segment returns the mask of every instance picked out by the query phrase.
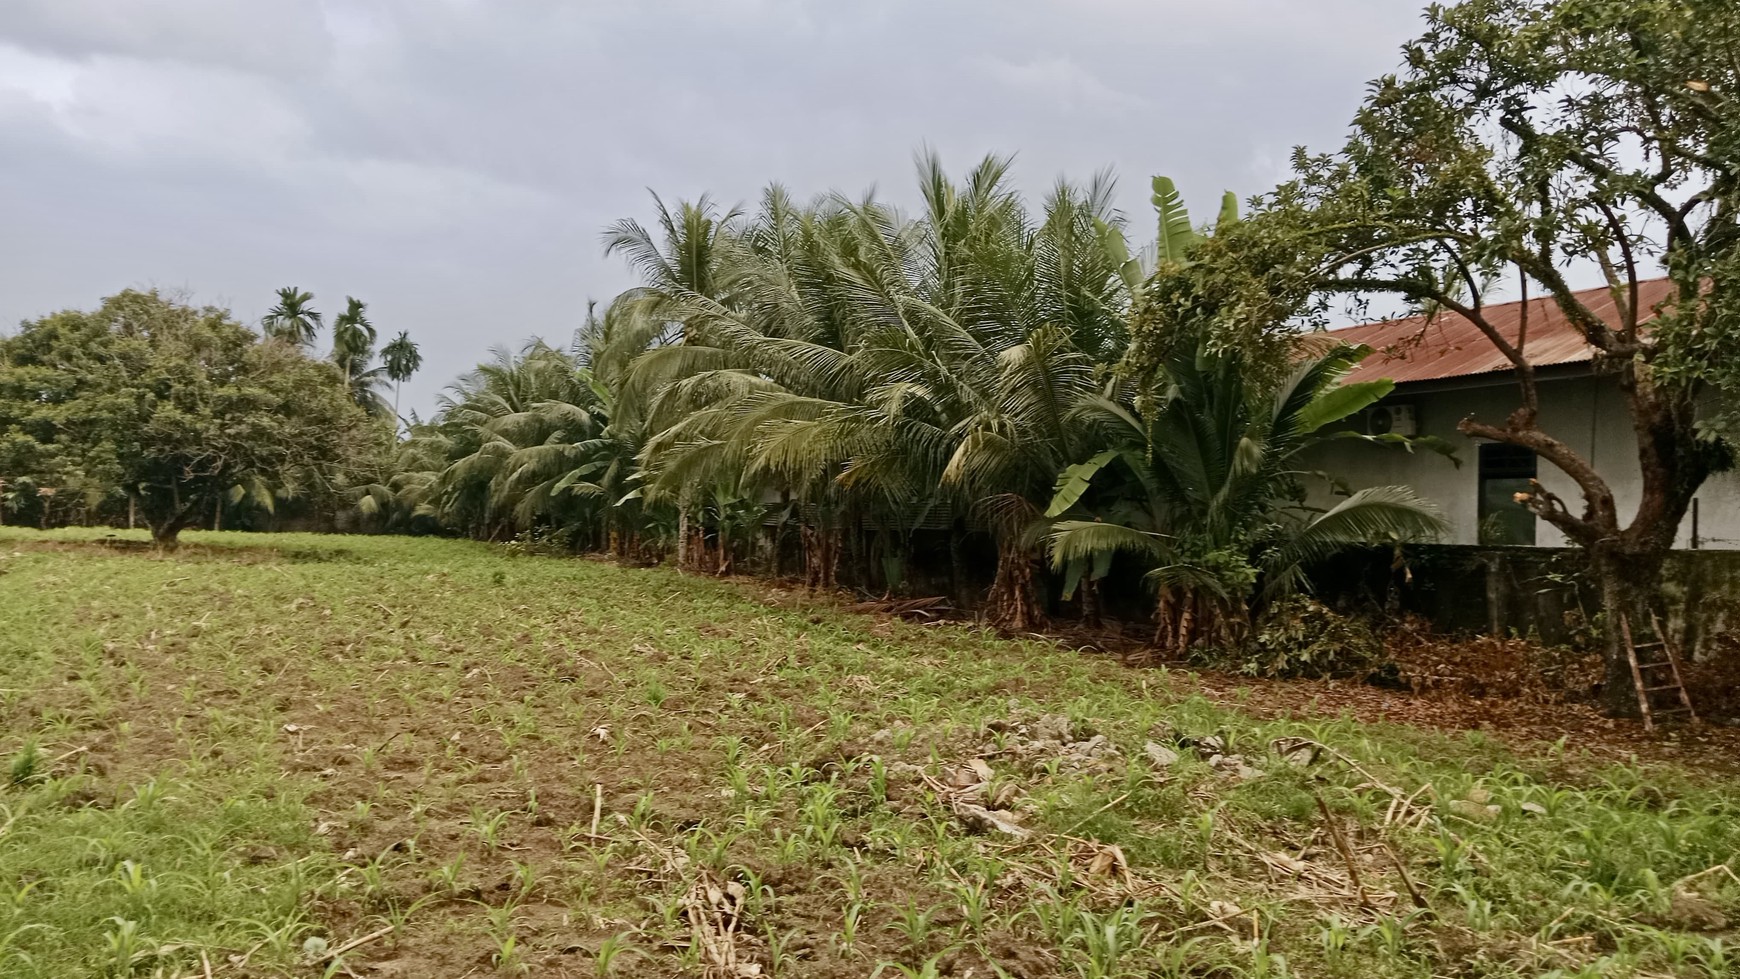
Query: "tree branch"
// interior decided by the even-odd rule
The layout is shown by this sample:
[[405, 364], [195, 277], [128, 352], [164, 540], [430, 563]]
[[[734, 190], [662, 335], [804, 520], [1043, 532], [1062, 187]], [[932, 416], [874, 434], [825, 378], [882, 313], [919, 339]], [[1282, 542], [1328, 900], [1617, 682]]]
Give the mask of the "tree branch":
[[[1609, 203], [1597, 197], [1592, 201], [1603, 214], [1610, 230], [1619, 246], [1626, 269], [1626, 276], [1629, 287], [1629, 300], [1624, 299], [1620, 294], [1621, 285], [1610, 272], [1608, 276], [1610, 288], [1621, 311], [1622, 335], [1627, 341], [1636, 341], [1638, 325], [1638, 307], [1640, 300], [1640, 286], [1634, 253], [1622, 223]], [[1607, 258], [1604, 249], [1601, 256], [1605, 265]]]
[[1464, 317], [1513, 365], [1522, 391], [1525, 409], [1530, 412], [1530, 424], [1539, 404], [1534, 366], [1528, 362], [1521, 349], [1511, 343], [1485, 316], [1483, 310], [1460, 302], [1441, 289], [1425, 286], [1418, 280], [1395, 280], [1360, 278], [1344, 278], [1324, 281], [1321, 287], [1334, 291], [1373, 291], [1397, 293], [1414, 299], [1428, 299]]
[[1563, 442], [1533, 427], [1519, 426], [1518, 410], [1503, 428], [1466, 418], [1457, 425], [1462, 434], [1527, 448], [1548, 461], [1577, 483], [1585, 499], [1586, 509], [1581, 517], [1572, 517], [1559, 500], [1556, 512], [1545, 504], [1535, 512], [1544, 519], [1548, 519], [1574, 539], [1586, 545], [1617, 534], [1619, 530], [1617, 509], [1611, 489], [1590, 464]]

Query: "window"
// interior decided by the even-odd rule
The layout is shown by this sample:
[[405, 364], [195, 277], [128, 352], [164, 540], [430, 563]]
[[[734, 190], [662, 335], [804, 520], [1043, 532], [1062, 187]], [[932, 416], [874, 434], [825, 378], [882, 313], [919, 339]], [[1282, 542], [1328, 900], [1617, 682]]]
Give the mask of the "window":
[[1479, 543], [1486, 545], [1532, 545], [1536, 543], [1536, 517], [1514, 499], [1516, 494], [1530, 492], [1531, 482], [1537, 475], [1537, 461], [1534, 453], [1526, 448], [1496, 443], [1478, 445], [1479, 473]]

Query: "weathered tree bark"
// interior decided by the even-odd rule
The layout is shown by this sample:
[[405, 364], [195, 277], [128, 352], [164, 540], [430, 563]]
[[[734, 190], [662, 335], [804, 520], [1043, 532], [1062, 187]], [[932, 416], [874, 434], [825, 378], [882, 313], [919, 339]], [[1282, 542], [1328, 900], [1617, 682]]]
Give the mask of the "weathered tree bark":
[[820, 529], [805, 525], [801, 530], [804, 557], [806, 589], [813, 592], [832, 590], [836, 585], [836, 572], [840, 548], [841, 533], [836, 527]]
[[1155, 626], [1153, 645], [1164, 654], [1181, 658], [1195, 649], [1209, 647], [1231, 647], [1245, 641], [1251, 629], [1248, 606], [1240, 601], [1228, 602], [1210, 593], [1191, 589], [1180, 590], [1168, 588], [1162, 590], [1157, 598], [1154, 616]]
[[1599, 546], [1592, 551], [1593, 571], [1600, 589], [1604, 614], [1604, 665], [1601, 704], [1609, 716], [1632, 716], [1640, 713], [1637, 695], [1620, 619], [1627, 621], [1634, 637], [1646, 629], [1660, 594], [1660, 577], [1666, 554], [1665, 549], [1653, 554], [1628, 554], [1617, 547]]
[[1098, 580], [1089, 576], [1084, 576], [1078, 586], [1080, 598], [1082, 619], [1086, 627], [1098, 629], [1104, 625]]
[[999, 627], [1012, 632], [1031, 632], [1044, 628], [1047, 618], [1037, 590], [1036, 559], [1031, 549], [1023, 546], [1018, 534], [1010, 533], [1000, 539], [996, 575], [987, 599], [991, 619]]

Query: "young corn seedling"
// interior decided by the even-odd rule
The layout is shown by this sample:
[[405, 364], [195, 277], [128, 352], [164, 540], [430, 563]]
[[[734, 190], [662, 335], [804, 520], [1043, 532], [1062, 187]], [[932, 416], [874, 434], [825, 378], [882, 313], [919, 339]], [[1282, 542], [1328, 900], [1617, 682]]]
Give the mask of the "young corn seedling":
[[858, 937], [867, 903], [862, 900], [855, 899], [849, 901], [842, 911], [840, 928], [836, 935], [836, 947], [843, 957], [855, 957], [858, 953]]
[[442, 893], [450, 897], [458, 894], [462, 888], [460, 883], [466, 856], [464, 852], [459, 852], [450, 860], [436, 868], [431, 874], [432, 879]]
[[612, 974], [619, 964], [640, 953], [631, 943], [631, 932], [623, 932], [603, 939], [594, 953], [593, 962], [595, 975], [601, 979]]
[[915, 900], [909, 899], [897, 911], [893, 919], [887, 927], [904, 937], [910, 951], [917, 956], [925, 953], [933, 927], [933, 918], [938, 912], [937, 908], [921, 909]]
[[494, 851], [501, 845], [503, 832], [513, 811], [502, 811], [491, 813], [481, 807], [473, 806], [471, 814], [471, 823], [473, 830], [488, 849]]

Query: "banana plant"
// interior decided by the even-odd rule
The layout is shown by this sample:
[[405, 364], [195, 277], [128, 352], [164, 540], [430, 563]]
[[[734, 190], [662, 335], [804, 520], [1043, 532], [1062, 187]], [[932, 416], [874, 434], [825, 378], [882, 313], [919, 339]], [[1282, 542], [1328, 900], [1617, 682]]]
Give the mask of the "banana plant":
[[1237, 196], [1229, 191], [1223, 193], [1219, 214], [1212, 228], [1202, 230], [1193, 225], [1181, 194], [1170, 177], [1154, 176], [1151, 183], [1151, 200], [1157, 215], [1157, 239], [1139, 253], [1132, 254], [1127, 238], [1119, 227], [1105, 221], [1095, 222], [1102, 249], [1118, 269], [1118, 273], [1134, 304], [1140, 305], [1145, 282], [1162, 263], [1185, 265], [1191, 264], [1193, 250], [1213, 234], [1228, 229], [1239, 220]]

